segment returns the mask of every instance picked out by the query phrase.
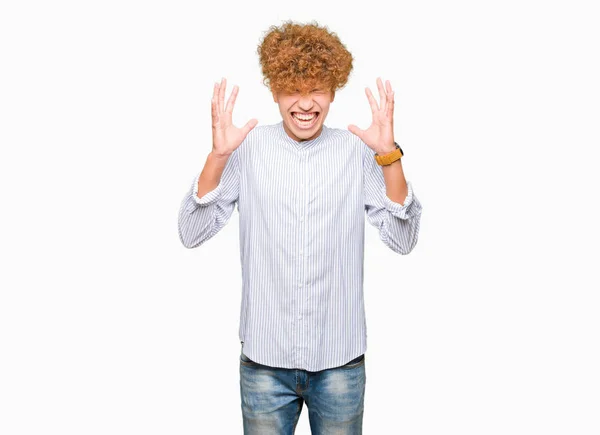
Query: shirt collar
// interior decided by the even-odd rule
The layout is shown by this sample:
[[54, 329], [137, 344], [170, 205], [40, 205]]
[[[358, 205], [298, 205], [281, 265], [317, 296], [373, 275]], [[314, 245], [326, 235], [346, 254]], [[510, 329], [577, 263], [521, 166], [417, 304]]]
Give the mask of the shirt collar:
[[277, 129], [283, 141], [291, 145], [297, 149], [306, 149], [316, 145], [324, 141], [328, 134], [330, 129], [324, 124], [323, 124], [321, 132], [317, 137], [311, 140], [297, 141], [290, 137], [286, 132], [284, 128], [284, 123], [282, 119], [277, 125]]

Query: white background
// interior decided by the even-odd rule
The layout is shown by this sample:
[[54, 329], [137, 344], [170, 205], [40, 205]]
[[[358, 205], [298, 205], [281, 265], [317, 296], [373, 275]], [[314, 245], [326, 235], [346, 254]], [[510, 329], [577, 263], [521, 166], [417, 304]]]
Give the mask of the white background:
[[[376, 92], [375, 78], [389, 79], [396, 92], [395, 132], [406, 154], [402, 166], [424, 208], [418, 245], [408, 256], [401, 256], [388, 249], [368, 223], [365, 270], [368, 340], [364, 434], [443, 434], [600, 434], [600, 340], [598, 260], [598, 149], [600, 145], [599, 18], [590, 1], [404, 2], [243, 2], [119, 1], [57, 2], [6, 1], [0, 8], [0, 162], [2, 271], [0, 277], [0, 434], [241, 434], [238, 325], [241, 296], [237, 209], [224, 229], [199, 249], [186, 250], [178, 240], [177, 220], [180, 203], [211, 149], [210, 105], [213, 83], [223, 76], [240, 87], [233, 120], [240, 126], [254, 116], [264, 125], [280, 121], [278, 110], [261, 78], [256, 47], [267, 28], [290, 18], [300, 23], [314, 20], [336, 32], [356, 58], [350, 81], [333, 102], [325, 125], [345, 129], [351, 122], [365, 129], [371, 121], [365, 86]], [[304, 406], [296, 434], [309, 434], [308, 411]]]

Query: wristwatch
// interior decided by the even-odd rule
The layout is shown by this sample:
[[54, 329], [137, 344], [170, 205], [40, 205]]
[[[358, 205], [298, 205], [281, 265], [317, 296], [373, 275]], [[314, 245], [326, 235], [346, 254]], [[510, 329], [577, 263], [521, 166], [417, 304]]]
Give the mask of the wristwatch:
[[377, 163], [382, 166], [388, 165], [401, 158], [404, 154], [401, 148], [396, 141], [394, 143], [396, 148], [394, 151], [387, 153], [383, 155], [379, 155], [375, 153], [374, 157]]

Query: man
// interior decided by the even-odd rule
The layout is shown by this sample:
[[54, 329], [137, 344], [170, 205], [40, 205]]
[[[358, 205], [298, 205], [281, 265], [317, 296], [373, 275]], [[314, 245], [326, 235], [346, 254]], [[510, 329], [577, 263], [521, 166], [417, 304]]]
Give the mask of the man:
[[368, 87], [365, 91], [374, 117], [371, 126], [366, 131], [350, 124], [347, 131], [323, 125], [337, 89], [344, 86], [352, 69], [352, 56], [334, 33], [313, 23], [303, 25], [287, 22], [280, 27], [271, 26], [258, 48], [262, 72], [283, 117], [280, 123], [255, 127], [259, 121], [252, 119], [239, 129], [232, 124], [232, 113], [239, 87], [235, 86], [225, 105], [226, 80], [215, 83], [212, 101], [213, 149], [184, 199], [179, 214], [179, 233], [182, 243], [190, 249], [201, 245], [225, 227], [237, 203], [240, 223], [240, 246], [243, 284], [239, 336], [243, 348], [240, 357], [240, 387], [245, 434], [293, 434], [304, 402], [308, 405], [311, 433], [362, 433], [365, 378], [366, 324], [363, 293], [363, 265], [365, 213], [387, 247], [400, 254], [409, 254], [417, 242], [422, 207], [404, 176], [400, 149], [394, 141], [393, 124], [394, 94], [389, 81], [376, 80], [380, 98], [378, 103]]

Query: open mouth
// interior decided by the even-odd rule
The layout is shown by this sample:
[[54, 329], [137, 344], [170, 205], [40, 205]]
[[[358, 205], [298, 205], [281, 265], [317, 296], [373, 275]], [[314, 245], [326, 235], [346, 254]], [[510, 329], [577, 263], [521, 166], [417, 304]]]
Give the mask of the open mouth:
[[318, 112], [303, 113], [299, 112], [292, 112], [291, 116], [297, 126], [301, 128], [309, 128], [313, 126], [316, 122], [320, 113]]

